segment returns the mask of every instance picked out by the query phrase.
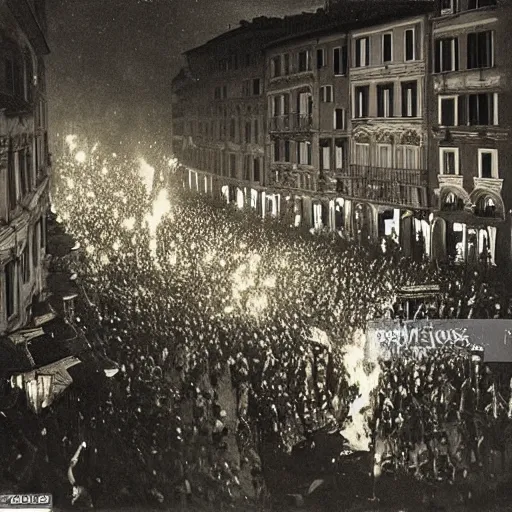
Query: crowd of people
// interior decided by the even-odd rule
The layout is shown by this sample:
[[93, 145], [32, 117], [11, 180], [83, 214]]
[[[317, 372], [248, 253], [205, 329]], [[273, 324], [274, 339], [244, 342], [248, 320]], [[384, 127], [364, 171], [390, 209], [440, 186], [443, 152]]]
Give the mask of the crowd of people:
[[[120, 157], [96, 146], [85, 158], [76, 159], [76, 149], [58, 159], [52, 199], [59, 219], [79, 241], [83, 250], [70, 265], [85, 293], [75, 319], [86, 327], [98, 322], [107, 354], [120, 365], [119, 384], [105, 403], [96, 404], [83, 421], [89, 423], [87, 447], [95, 447], [94, 470], [111, 494], [135, 489], [142, 496], [160, 501], [176, 498], [231, 502], [243, 496], [261, 497], [264, 492], [257, 444], [263, 440], [286, 452], [308, 433], [330, 422], [345, 422], [358, 391], [347, 374], [344, 348], [357, 329], [364, 329], [368, 320], [383, 316], [393, 304], [397, 291], [407, 284], [441, 283], [443, 302], [435, 314], [444, 317], [502, 318], [512, 312], [506, 295], [499, 288], [490, 289], [490, 273], [474, 275], [461, 268], [447, 271], [425, 261], [407, 261], [396, 248], [365, 247], [335, 235], [313, 236], [308, 232], [290, 231], [272, 219], [259, 220], [253, 212], [184, 192], [176, 163], [163, 156], [151, 163]], [[417, 391], [410, 372], [427, 375], [431, 368], [466, 368], [450, 359], [443, 363], [424, 363], [418, 371], [413, 363], [399, 362], [384, 371], [381, 388], [392, 387], [387, 400], [395, 416], [382, 406], [379, 413], [381, 430], [389, 417], [402, 416], [399, 439], [411, 424], [405, 412], [404, 388], [414, 402], [435, 392]], [[436, 399], [425, 399], [420, 408], [424, 416]], [[316, 338], [317, 331], [325, 333], [327, 341]]]

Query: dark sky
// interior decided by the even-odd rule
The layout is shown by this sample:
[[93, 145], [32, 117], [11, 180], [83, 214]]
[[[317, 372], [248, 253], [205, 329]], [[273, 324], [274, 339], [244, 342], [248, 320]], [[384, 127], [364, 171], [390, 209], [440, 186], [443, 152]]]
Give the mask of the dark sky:
[[107, 130], [114, 136], [128, 130], [136, 131], [139, 125], [150, 131], [155, 124], [153, 116], [161, 117], [170, 95], [171, 80], [181, 66], [182, 52], [202, 43], [228, 29], [229, 25], [237, 26], [239, 21], [261, 15], [275, 16], [315, 9], [323, 4], [323, 0], [48, 0], [49, 40], [52, 52], [48, 60], [48, 74], [51, 121], [54, 130], [61, 130], [64, 122], [78, 122], [90, 128], [95, 121], [96, 131]]

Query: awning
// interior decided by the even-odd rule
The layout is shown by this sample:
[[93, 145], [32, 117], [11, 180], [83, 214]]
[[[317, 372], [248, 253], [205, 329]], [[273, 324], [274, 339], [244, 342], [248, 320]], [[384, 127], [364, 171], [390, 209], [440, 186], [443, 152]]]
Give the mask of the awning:
[[28, 350], [34, 360], [36, 367], [44, 366], [73, 355], [78, 355], [90, 349], [90, 346], [85, 338], [79, 335], [75, 329], [70, 324], [59, 318], [44, 325], [43, 328], [44, 334], [32, 340], [28, 343]]
[[12, 383], [14, 387], [25, 390], [27, 402], [32, 410], [37, 414], [43, 409], [51, 405], [55, 399], [69, 387], [73, 381], [67, 370], [81, 363], [78, 358], [71, 356], [29, 372], [22, 373], [12, 377]]

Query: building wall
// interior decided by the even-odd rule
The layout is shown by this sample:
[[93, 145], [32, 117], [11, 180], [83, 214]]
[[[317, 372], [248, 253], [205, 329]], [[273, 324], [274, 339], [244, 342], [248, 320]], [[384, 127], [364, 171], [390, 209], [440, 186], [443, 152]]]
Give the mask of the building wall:
[[[497, 5], [468, 10], [469, 0], [461, 0], [453, 13], [441, 12], [441, 2], [436, 13], [390, 17], [385, 22], [342, 28], [326, 28], [276, 40], [257, 51], [266, 58], [254, 70], [254, 76], [264, 77], [263, 95], [253, 100], [266, 129], [254, 150], [265, 160], [256, 200], [247, 200], [256, 184], [243, 181], [243, 154], [248, 149], [238, 140], [230, 140], [228, 127], [219, 142], [221, 151], [236, 153], [236, 176], [231, 174], [228, 156], [221, 156], [217, 165], [209, 158], [194, 162], [188, 181], [193, 188], [202, 180], [192, 174], [205, 171], [205, 161], [210, 160], [211, 177], [228, 201], [256, 206], [261, 214], [279, 216], [289, 225], [340, 230], [365, 242], [390, 236], [400, 243], [406, 255], [446, 260], [464, 236], [464, 262], [469, 260], [468, 240], [477, 238], [493, 255], [485, 260], [472, 256], [471, 264], [511, 262], [512, 188], [506, 175], [512, 160], [510, 136], [512, 106], [510, 53], [512, 41], [507, 32], [507, 23], [511, 18], [511, 2], [497, 0]], [[197, 50], [189, 60], [189, 68], [209, 69], [209, 77], [194, 87], [181, 76], [175, 102], [184, 117], [176, 119], [176, 127], [183, 132], [181, 147], [195, 147], [186, 126], [194, 114], [199, 117], [213, 107], [220, 124], [246, 105], [240, 97], [215, 99], [205, 88], [204, 81], [219, 88], [228, 81], [228, 91], [237, 90], [247, 71], [215, 72], [217, 59], [226, 59], [238, 44], [236, 38], [228, 44], [225, 39]], [[440, 96], [461, 96], [467, 99], [460, 112], [469, 112], [469, 94], [497, 94], [496, 124], [444, 126], [440, 110]], [[493, 30], [494, 62], [468, 71], [467, 64], [475, 60], [475, 45], [485, 47], [484, 39], [468, 40], [469, 33]], [[449, 64], [448, 46], [441, 49], [436, 39], [457, 38], [458, 69], [437, 69], [443, 59]], [[457, 148], [457, 176], [442, 175], [440, 149]], [[494, 174], [489, 179], [479, 176], [479, 158], [486, 167], [485, 149], [498, 151]], [[347, 45], [347, 70], [340, 73], [334, 71], [333, 51]], [[496, 219], [477, 214], [474, 209], [490, 198]], [[209, 100], [192, 114], [182, 112], [198, 105], [198, 95]], [[443, 205], [447, 198], [453, 202], [453, 195], [459, 197], [447, 212]], [[336, 127], [336, 108], [346, 114]], [[368, 50], [361, 48], [360, 38], [368, 38]], [[446, 234], [456, 223], [459, 234]], [[300, 54], [308, 53], [299, 70]], [[280, 56], [280, 73], [275, 71]], [[318, 66], [318, 52], [324, 52]], [[189, 155], [182, 161], [191, 164]]]
[[[30, 308], [34, 297], [42, 293], [45, 286], [44, 271], [46, 228], [45, 216], [49, 203], [48, 175], [49, 171], [45, 74], [43, 57], [45, 49], [31, 44], [34, 34], [27, 32], [19, 11], [15, 13], [5, 3], [0, 6], [0, 27], [3, 37], [3, 43], [0, 48], [1, 69], [0, 76], [0, 99], [1, 103], [0, 124], [0, 335], [13, 331], [25, 325], [30, 319]], [[31, 8], [22, 10], [23, 14], [35, 12]], [[44, 5], [39, 1], [37, 5], [40, 13]]]
[[[445, 11], [433, 21], [432, 64], [431, 86], [433, 91], [432, 116], [430, 120], [434, 135], [430, 149], [432, 166], [436, 170], [435, 233], [435, 256], [459, 261], [501, 263], [510, 262], [510, 227], [511, 187], [507, 172], [512, 160], [510, 132], [512, 126], [511, 101], [511, 66], [508, 53], [511, 49], [508, 22], [512, 19], [510, 2], [497, 1], [497, 5], [468, 10], [466, 1], [452, 12]], [[440, 55], [440, 45], [447, 56], [443, 59]]]

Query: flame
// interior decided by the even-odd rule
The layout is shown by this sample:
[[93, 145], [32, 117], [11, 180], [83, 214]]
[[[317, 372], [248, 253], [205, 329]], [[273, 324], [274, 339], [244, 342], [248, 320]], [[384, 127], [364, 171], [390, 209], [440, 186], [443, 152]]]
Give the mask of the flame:
[[139, 158], [139, 175], [142, 180], [145, 187], [146, 187], [146, 191], [148, 195], [151, 195], [153, 189], [153, 185], [155, 172], [155, 168], [148, 164], [144, 158]]
[[343, 361], [346, 369], [349, 386], [357, 386], [358, 390], [358, 396], [350, 406], [349, 418], [346, 423], [342, 432], [343, 435], [347, 440], [351, 448], [356, 451], [370, 451], [371, 431], [369, 425], [369, 421], [371, 413], [372, 396], [378, 386], [380, 373], [380, 366], [376, 365], [370, 372], [365, 367], [365, 353], [366, 335], [359, 329], [354, 335], [352, 345], [348, 346], [343, 357]]
[[157, 249], [156, 235], [158, 227], [165, 216], [169, 214], [171, 210], [171, 205], [168, 196], [167, 190], [161, 189], [152, 205], [152, 212], [145, 215], [145, 220], [148, 226], [150, 235], [150, 250], [153, 258], [156, 264], [156, 247]]
[[77, 145], [76, 141], [77, 137], [76, 135], [67, 135], [65, 138], [65, 142], [66, 142], [70, 151], [71, 152], [72, 152], [76, 149]]
[[85, 163], [87, 157], [84, 151], [78, 151], [75, 156], [75, 160], [79, 163], [81, 164]]

